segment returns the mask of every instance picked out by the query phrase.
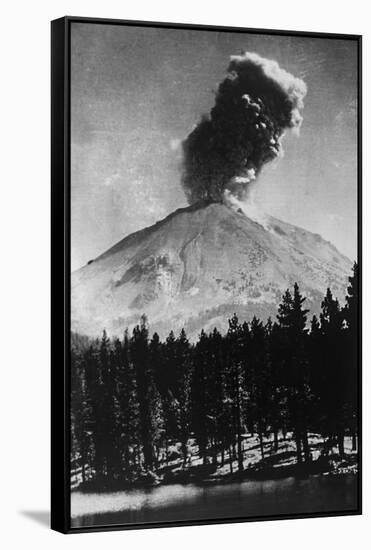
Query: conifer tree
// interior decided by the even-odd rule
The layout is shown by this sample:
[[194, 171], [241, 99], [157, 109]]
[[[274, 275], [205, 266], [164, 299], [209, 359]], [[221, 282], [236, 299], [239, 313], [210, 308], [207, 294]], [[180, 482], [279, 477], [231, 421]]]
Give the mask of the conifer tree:
[[177, 390], [176, 395], [178, 420], [177, 420], [179, 439], [181, 444], [181, 448], [183, 456], [183, 466], [186, 465], [188, 457], [188, 449], [187, 445], [190, 434], [191, 422], [191, 399], [192, 355], [191, 347], [183, 327], [176, 342], [176, 352], [177, 384]]
[[344, 308], [344, 313], [348, 328], [356, 335], [358, 330], [358, 326], [359, 294], [358, 288], [359, 286], [359, 271], [358, 264], [354, 261], [353, 267], [353, 271], [352, 275], [348, 278], [349, 286], [347, 287], [346, 304]]
[[213, 463], [217, 464], [218, 451], [221, 450], [222, 462], [224, 462], [225, 430], [225, 418], [223, 414], [224, 386], [224, 365], [223, 356], [222, 337], [216, 328], [209, 336], [209, 365], [207, 378], [208, 382], [208, 400], [209, 404], [208, 411], [208, 415], [210, 431], [209, 436], [211, 440]]
[[103, 392], [101, 374], [99, 363], [99, 342], [90, 345], [84, 354], [85, 371], [87, 392], [91, 401], [91, 421], [93, 452], [93, 467], [95, 478], [99, 487], [103, 488], [105, 484], [106, 471], [105, 460], [104, 429], [102, 415], [104, 415], [103, 406]]
[[359, 344], [360, 340], [359, 329], [359, 268], [356, 261], [353, 266], [353, 272], [349, 279], [349, 285], [347, 289], [346, 304], [343, 311], [346, 323], [345, 340], [346, 338], [346, 350], [344, 359], [347, 365], [347, 379], [346, 383], [347, 389], [347, 398], [352, 437], [352, 449], [356, 450], [357, 433], [358, 397], [359, 373], [358, 369], [359, 359]]
[[138, 426], [138, 405], [136, 393], [134, 373], [132, 364], [130, 360], [128, 331], [126, 329], [122, 343], [118, 338], [114, 343], [114, 359], [116, 363], [117, 381], [117, 386], [116, 388], [119, 407], [118, 419], [120, 432], [120, 451], [123, 457], [123, 474], [126, 480], [131, 481], [136, 471], [136, 458], [139, 441]]
[[192, 420], [192, 427], [198, 444], [200, 457], [203, 459], [203, 465], [207, 464], [208, 425], [207, 410], [207, 379], [206, 381], [208, 362], [208, 338], [205, 332], [202, 330], [198, 341], [195, 347], [191, 394]]
[[228, 353], [226, 360], [227, 360], [228, 377], [230, 378], [229, 387], [229, 394], [232, 404], [232, 413], [235, 441], [237, 448], [238, 471], [241, 475], [243, 471], [242, 430], [242, 412], [241, 410], [242, 400], [242, 328], [235, 314], [229, 321], [229, 328], [226, 336]]
[[92, 455], [93, 445], [90, 434], [91, 434], [92, 412], [86, 387], [85, 370], [85, 363], [80, 353], [73, 350], [71, 352], [71, 423], [72, 449], [71, 464], [73, 471], [79, 474], [81, 471], [81, 480], [84, 485], [92, 473]]
[[309, 405], [310, 401], [309, 388], [307, 382], [308, 368], [305, 350], [307, 329], [306, 324], [308, 310], [302, 308], [305, 298], [300, 293], [297, 283], [295, 283], [293, 296], [288, 289], [284, 295], [278, 311], [277, 319], [282, 330], [282, 334], [284, 350], [285, 379], [288, 409], [296, 443], [298, 464], [302, 462], [302, 451], [307, 462], [311, 459], [307, 433], [309, 418]]
[[145, 316], [142, 316], [141, 323], [134, 328], [130, 344], [130, 352], [135, 371], [137, 393], [139, 412], [139, 419], [142, 449], [145, 469], [152, 470], [156, 463], [154, 444], [154, 435], [155, 427], [153, 423], [153, 413], [151, 400], [153, 393], [153, 379], [151, 369], [150, 369], [147, 320]]
[[280, 367], [279, 356], [275, 361], [275, 336], [278, 325], [272, 322], [270, 316], [264, 328], [265, 332], [265, 361], [266, 366], [265, 383], [268, 389], [268, 410], [266, 414], [268, 422], [273, 433], [274, 441], [274, 452], [278, 452], [278, 437], [279, 431], [282, 427], [281, 398], [282, 389], [280, 383]]
[[327, 421], [330, 438], [336, 438], [338, 445], [340, 457], [344, 457], [344, 442], [346, 418], [346, 375], [347, 366], [344, 358], [343, 315], [340, 308], [338, 300], [334, 298], [330, 289], [328, 289], [321, 306], [322, 310], [320, 316], [321, 327], [323, 342], [323, 359], [324, 374], [323, 385], [323, 402], [326, 403], [327, 413]]

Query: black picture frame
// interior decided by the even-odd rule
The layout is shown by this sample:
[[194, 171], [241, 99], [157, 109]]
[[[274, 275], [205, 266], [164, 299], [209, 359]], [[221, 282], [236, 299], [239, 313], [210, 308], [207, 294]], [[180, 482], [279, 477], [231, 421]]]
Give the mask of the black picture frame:
[[[362, 374], [361, 361], [362, 339], [362, 153], [362, 37], [358, 35], [335, 34], [284, 30], [257, 29], [187, 24], [76, 17], [66, 16], [51, 22], [51, 528], [62, 533], [74, 533], [131, 529], [260, 521], [353, 515], [362, 514]], [[358, 375], [359, 461], [358, 486], [358, 500], [356, 509], [346, 511], [282, 514], [260, 517], [238, 517], [206, 520], [159, 522], [154, 523], [71, 527], [70, 510], [70, 353], [70, 279], [71, 221], [70, 198], [71, 92], [70, 88], [71, 70], [71, 44], [70, 39], [71, 25], [76, 22], [90, 25], [95, 24], [161, 28], [166, 29], [188, 29], [204, 31], [246, 32], [252, 34], [351, 40], [357, 42], [358, 56], [358, 240], [359, 288]]]

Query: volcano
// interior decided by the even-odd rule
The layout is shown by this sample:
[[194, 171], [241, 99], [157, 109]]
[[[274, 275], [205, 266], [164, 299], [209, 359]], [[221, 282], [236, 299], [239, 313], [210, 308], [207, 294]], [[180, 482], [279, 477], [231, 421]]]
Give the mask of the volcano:
[[328, 286], [341, 301], [345, 296], [348, 278], [352, 266], [351, 261], [321, 236], [269, 216], [264, 216], [264, 223], [252, 219], [239, 210], [222, 203], [211, 203], [194, 205], [177, 210], [158, 223], [130, 235], [71, 275], [71, 329], [81, 334], [98, 337], [105, 328], [110, 335], [121, 336], [124, 330], [137, 324], [142, 314], [147, 316], [151, 333], [157, 331], [161, 337], [166, 337], [171, 330], [178, 332], [183, 326], [189, 338], [194, 340], [202, 329], [208, 331], [216, 327], [223, 333], [228, 327], [228, 319], [236, 312], [240, 321], [251, 320], [254, 315], [264, 321], [270, 316], [274, 319], [284, 291], [296, 282], [307, 299], [306, 304], [312, 314], [317, 313]]

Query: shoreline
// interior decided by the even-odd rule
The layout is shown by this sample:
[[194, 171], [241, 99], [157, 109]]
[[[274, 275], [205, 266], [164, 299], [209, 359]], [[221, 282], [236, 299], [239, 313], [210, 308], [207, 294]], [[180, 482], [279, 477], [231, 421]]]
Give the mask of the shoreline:
[[[220, 475], [210, 475], [203, 477], [195, 474], [190, 470], [184, 471], [180, 471], [178, 475], [174, 474], [170, 479], [137, 480], [131, 483], [115, 481], [114, 486], [99, 489], [95, 487], [89, 490], [89, 484], [85, 487], [81, 486], [71, 489], [71, 494], [98, 495], [103, 495], [124, 492], [133, 493], [139, 490], [150, 490], [159, 487], [168, 487], [181, 485], [185, 487], [192, 485], [203, 487], [213, 486], [233, 483], [261, 481], [274, 481], [293, 477], [298, 480], [307, 478], [311, 476], [327, 476], [335, 478], [350, 475], [358, 476], [358, 463], [354, 461], [349, 460], [339, 468], [329, 468], [326, 464], [318, 460], [308, 464], [291, 464], [286, 466], [259, 468], [254, 467], [246, 469], [242, 472], [236, 472]], [[94, 482], [90, 485], [94, 487]]]

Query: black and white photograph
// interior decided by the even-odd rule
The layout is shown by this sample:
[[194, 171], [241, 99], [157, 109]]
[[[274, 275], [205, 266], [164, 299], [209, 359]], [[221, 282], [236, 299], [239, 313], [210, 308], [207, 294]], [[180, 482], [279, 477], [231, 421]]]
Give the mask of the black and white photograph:
[[356, 36], [306, 34], [209, 27], [165, 26], [71, 20], [69, 33], [70, 155], [69, 207], [70, 217], [69, 418], [69, 505], [71, 530], [114, 526], [129, 527], [335, 515], [360, 513], [359, 194], [359, 40]]
[[1, 285], [1, 547], [5, 549], [70, 550], [237, 550], [240, 546], [255, 550], [363, 550], [371, 527], [371, 441], [369, 423], [371, 416], [371, 291], [371, 241], [370, 140], [371, 44], [368, 5], [362, 0], [349, 3], [280, 1], [150, 0], [54, 0], [50, 2], [20, 0], [4, 4], [1, 43], [2, 104]]

